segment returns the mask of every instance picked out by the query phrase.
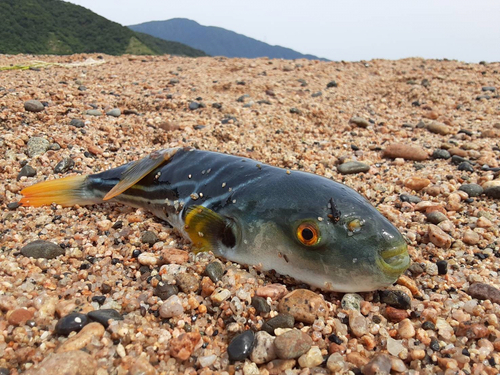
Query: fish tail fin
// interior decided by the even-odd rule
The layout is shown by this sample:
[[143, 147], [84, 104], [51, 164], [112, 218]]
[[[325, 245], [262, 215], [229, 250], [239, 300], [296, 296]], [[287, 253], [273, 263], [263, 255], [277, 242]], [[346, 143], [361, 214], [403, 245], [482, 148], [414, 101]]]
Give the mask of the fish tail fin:
[[100, 201], [100, 197], [93, 197], [90, 195], [86, 185], [87, 176], [83, 175], [77, 175], [48, 181], [44, 181], [25, 188], [20, 192], [23, 196], [19, 203], [24, 206], [31, 206], [38, 207], [55, 203], [67, 207], [67, 206], [92, 204]]

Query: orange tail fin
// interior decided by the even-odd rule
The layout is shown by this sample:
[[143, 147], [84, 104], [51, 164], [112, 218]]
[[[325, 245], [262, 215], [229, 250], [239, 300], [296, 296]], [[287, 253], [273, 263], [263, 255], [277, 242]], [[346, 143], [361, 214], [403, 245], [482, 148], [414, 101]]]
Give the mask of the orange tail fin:
[[89, 196], [85, 186], [85, 181], [87, 176], [82, 175], [78, 175], [47, 181], [41, 182], [23, 189], [21, 193], [23, 196], [19, 203], [24, 206], [32, 206], [37, 207], [47, 205], [54, 203], [64, 206], [72, 206], [77, 204], [81, 205], [95, 203], [96, 199]]

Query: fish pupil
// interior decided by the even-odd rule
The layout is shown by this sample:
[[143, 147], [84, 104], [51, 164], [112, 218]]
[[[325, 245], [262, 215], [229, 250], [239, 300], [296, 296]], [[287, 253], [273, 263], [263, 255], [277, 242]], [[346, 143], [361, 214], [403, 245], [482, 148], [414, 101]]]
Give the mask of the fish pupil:
[[307, 241], [313, 240], [314, 234], [311, 229], [307, 228], [304, 228], [302, 231], [302, 238]]
[[230, 248], [234, 247], [236, 244], [236, 239], [232, 229], [231, 226], [227, 225], [223, 229], [221, 241], [223, 245]]

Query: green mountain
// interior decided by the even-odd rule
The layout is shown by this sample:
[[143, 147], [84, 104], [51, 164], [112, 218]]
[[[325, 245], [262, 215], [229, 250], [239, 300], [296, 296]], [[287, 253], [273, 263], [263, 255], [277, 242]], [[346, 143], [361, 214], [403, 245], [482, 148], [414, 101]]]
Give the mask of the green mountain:
[[29, 53], [34, 54], [104, 53], [112, 55], [118, 55], [126, 53], [135, 54], [169, 54], [191, 56], [191, 57], [206, 56], [205, 52], [177, 42], [163, 40], [134, 31], [117, 23], [108, 20], [83, 7], [59, 0], [0, 0], [0, 53], [7, 54]]
[[280, 46], [274, 46], [252, 38], [219, 27], [205, 26], [191, 20], [182, 18], [176, 18], [164, 21], [153, 21], [129, 26], [132, 30], [145, 33], [161, 39], [174, 41], [182, 43], [194, 48], [201, 49], [210, 55], [217, 56], [251, 58], [264, 57], [286, 59], [299, 59], [303, 58], [308, 59], [328, 61], [328, 60], [313, 55], [300, 53], [291, 49]]

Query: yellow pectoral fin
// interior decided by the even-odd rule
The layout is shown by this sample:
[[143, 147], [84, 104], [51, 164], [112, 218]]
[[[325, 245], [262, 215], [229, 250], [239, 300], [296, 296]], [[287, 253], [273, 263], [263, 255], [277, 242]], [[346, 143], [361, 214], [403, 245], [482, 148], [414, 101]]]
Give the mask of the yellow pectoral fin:
[[216, 251], [217, 247], [220, 243], [224, 244], [226, 238], [234, 238], [231, 227], [226, 218], [205, 207], [196, 205], [188, 208], [185, 218], [185, 230], [189, 236], [193, 244], [193, 251], [197, 252], [212, 251]]
[[104, 196], [103, 200], [108, 200], [113, 198], [124, 192], [126, 190], [137, 183], [146, 176], [160, 166], [165, 163], [176, 153], [178, 149], [167, 149], [162, 151], [154, 152], [147, 157], [137, 161], [124, 171], [121, 176], [120, 181]]

